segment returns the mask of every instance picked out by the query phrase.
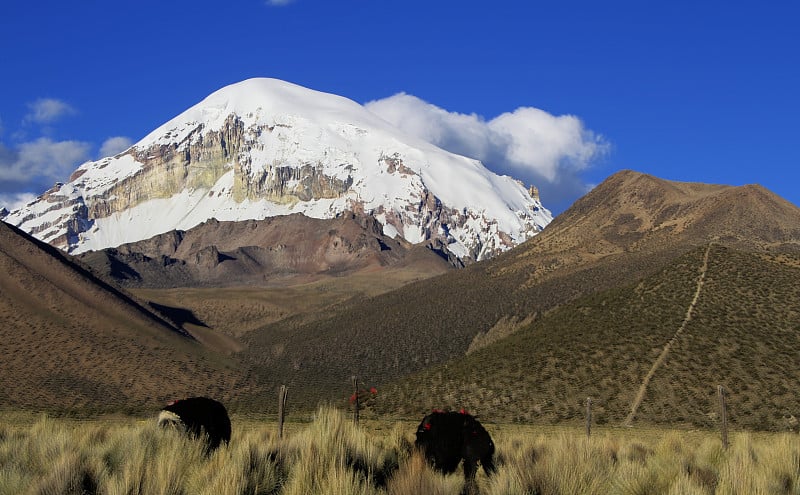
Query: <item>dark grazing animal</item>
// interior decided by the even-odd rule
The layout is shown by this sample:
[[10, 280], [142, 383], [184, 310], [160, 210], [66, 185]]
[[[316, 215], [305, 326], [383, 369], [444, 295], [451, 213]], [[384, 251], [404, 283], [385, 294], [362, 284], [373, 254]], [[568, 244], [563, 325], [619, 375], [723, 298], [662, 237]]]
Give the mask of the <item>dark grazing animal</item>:
[[222, 442], [229, 443], [231, 436], [231, 423], [225, 407], [218, 401], [204, 397], [193, 397], [175, 401], [161, 409], [158, 419], [158, 426], [163, 427], [173, 427], [183, 430], [195, 438], [204, 439], [206, 443], [206, 452], [210, 453], [219, 447]]
[[478, 460], [489, 477], [494, 473], [495, 467], [493, 458], [495, 449], [494, 444], [489, 434], [476, 418], [462, 410], [461, 412], [452, 412], [436, 411], [424, 417], [417, 430], [415, 445], [422, 450], [427, 460], [433, 468], [445, 474], [454, 472], [462, 460], [465, 480], [469, 483], [475, 478]]

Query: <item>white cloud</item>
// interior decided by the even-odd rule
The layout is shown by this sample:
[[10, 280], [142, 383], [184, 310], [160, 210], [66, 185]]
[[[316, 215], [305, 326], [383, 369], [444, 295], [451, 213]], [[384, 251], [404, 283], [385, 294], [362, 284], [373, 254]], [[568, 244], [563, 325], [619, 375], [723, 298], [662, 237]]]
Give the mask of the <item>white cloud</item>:
[[28, 104], [29, 110], [28, 114], [24, 117], [24, 122], [31, 122], [39, 124], [46, 124], [51, 123], [66, 115], [74, 114], [76, 112], [74, 108], [62, 101], [50, 98], [41, 98], [33, 102]]
[[0, 193], [0, 209], [4, 208], [9, 211], [12, 211], [29, 203], [37, 198], [36, 193], [22, 192], [20, 193]]
[[266, 0], [266, 4], [269, 6], [273, 6], [277, 7], [289, 5], [289, 4], [294, 2], [294, 0]]
[[605, 150], [607, 146], [601, 137], [584, 128], [583, 124], [577, 117], [570, 115], [554, 116], [537, 108], [525, 107], [497, 117], [488, 123], [489, 130], [503, 136], [506, 145], [504, 152], [509, 164], [514, 168], [523, 171], [531, 168], [550, 182], [557, 181], [559, 173], [585, 170], [592, 160]]
[[131, 139], [123, 136], [117, 136], [106, 139], [101, 146], [100, 151], [100, 158], [114, 156], [128, 149], [133, 143]]
[[48, 138], [40, 138], [34, 141], [20, 144], [16, 150], [9, 150], [3, 147], [4, 152], [0, 154], [0, 182], [30, 183], [39, 180], [46, 180], [50, 182], [65, 181], [76, 166], [89, 158], [90, 144], [85, 142], [73, 141], [53, 141]]
[[481, 160], [487, 167], [498, 173], [510, 175], [536, 185], [541, 189], [543, 202], [571, 203], [591, 187], [580, 179], [580, 173], [608, 151], [609, 145], [603, 137], [586, 128], [580, 119], [571, 115], [555, 116], [537, 108], [521, 107], [511, 112], [504, 113], [488, 121], [479, 115], [449, 112], [409, 94], [401, 93], [391, 97], [367, 103], [367, 108], [406, 132], [428, 141], [449, 151]]

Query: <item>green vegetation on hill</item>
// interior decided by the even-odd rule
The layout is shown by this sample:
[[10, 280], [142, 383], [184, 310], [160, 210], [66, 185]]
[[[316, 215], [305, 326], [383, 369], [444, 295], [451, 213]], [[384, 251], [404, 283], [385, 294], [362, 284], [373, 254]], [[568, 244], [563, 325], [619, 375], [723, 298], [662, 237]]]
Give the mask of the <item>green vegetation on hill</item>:
[[[414, 416], [432, 408], [466, 409], [491, 420], [543, 423], [576, 422], [584, 420], [586, 397], [592, 397], [594, 419], [601, 424], [622, 424], [646, 375], [682, 324], [697, 289], [706, 247], [688, 253], [656, 274], [630, 286], [599, 293], [553, 309], [513, 335], [487, 347], [383, 387], [373, 410], [381, 415]], [[800, 414], [800, 398], [793, 390], [800, 381], [800, 317], [799, 257], [745, 253], [711, 245], [705, 281], [690, 320], [654, 373], [634, 420], [635, 424], [679, 424], [710, 428], [718, 421], [717, 386], [722, 384], [729, 393], [729, 418], [733, 427], [780, 430], [792, 428]]]
[[716, 246], [711, 257], [705, 284], [694, 315], [685, 333], [676, 343], [663, 369], [653, 380], [651, 388], [660, 392], [643, 404], [643, 414], [656, 418], [707, 426], [716, 422], [718, 409], [714, 385], [723, 385], [728, 392], [729, 414], [732, 422], [740, 427], [750, 429], [796, 429], [800, 413], [800, 397], [797, 393], [800, 375], [800, 258], [796, 255], [774, 256], [741, 252]]

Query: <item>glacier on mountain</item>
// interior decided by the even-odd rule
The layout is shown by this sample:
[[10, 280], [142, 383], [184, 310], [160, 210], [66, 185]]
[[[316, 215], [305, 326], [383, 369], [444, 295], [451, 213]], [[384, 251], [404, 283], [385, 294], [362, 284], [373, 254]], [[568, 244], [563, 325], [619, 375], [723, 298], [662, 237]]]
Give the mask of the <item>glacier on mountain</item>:
[[256, 78], [225, 87], [159, 127], [121, 154], [82, 164], [64, 184], [58, 184], [31, 203], [8, 214], [4, 220], [68, 252], [79, 253], [141, 240], [175, 229], [186, 230], [209, 219], [233, 221], [299, 213], [316, 218], [332, 218], [348, 210], [374, 215], [384, 226], [384, 233], [415, 243], [438, 240], [463, 261], [485, 260], [538, 234], [552, 219], [550, 212], [518, 180], [490, 172], [479, 161], [450, 153], [406, 134], [353, 101], [274, 79]]

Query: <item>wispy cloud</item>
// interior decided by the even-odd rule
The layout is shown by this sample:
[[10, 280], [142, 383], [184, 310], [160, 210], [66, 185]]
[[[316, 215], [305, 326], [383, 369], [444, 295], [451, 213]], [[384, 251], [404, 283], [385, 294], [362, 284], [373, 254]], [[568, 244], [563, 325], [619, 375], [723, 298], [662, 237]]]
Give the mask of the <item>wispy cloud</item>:
[[267, 1], [265, 3], [269, 6], [277, 7], [289, 5], [289, 4], [294, 3], [295, 0], [265, 0]]
[[33, 102], [28, 104], [29, 111], [24, 118], [24, 122], [28, 123], [45, 124], [49, 124], [54, 122], [64, 116], [76, 113], [75, 109], [68, 104], [60, 100], [51, 98], [41, 98]]
[[29, 203], [37, 198], [37, 194], [24, 192], [22, 193], [0, 193], [0, 209], [4, 208], [9, 211], [12, 211]]
[[99, 153], [100, 158], [112, 156], [116, 155], [128, 149], [133, 143], [130, 138], [122, 136], [107, 138], [101, 146]]
[[29, 185], [33, 183], [42, 183], [50, 185], [58, 181], [65, 181], [77, 165], [89, 159], [91, 147], [89, 143], [77, 141], [54, 141], [48, 138], [42, 137], [30, 142], [23, 143], [14, 149], [9, 149], [0, 142], [0, 181], [5, 187], [0, 188], [0, 192], [10, 192], [14, 186]]
[[[0, 140], [0, 206], [11, 210], [23, 205], [42, 193], [57, 182], [65, 182], [77, 166], [86, 161], [91, 159], [96, 149], [92, 143], [75, 140], [55, 140], [50, 137], [27, 138], [28, 131], [20, 129], [11, 134], [11, 142]], [[50, 126], [65, 116], [77, 113], [76, 109], [61, 100], [49, 98], [41, 98], [28, 105], [28, 111], [22, 122], [23, 127], [32, 126], [45, 134], [50, 134]], [[113, 156], [133, 145], [131, 139], [123, 136], [116, 136], [105, 140], [99, 148], [100, 157]]]
[[579, 176], [597, 159], [607, 153], [610, 145], [603, 137], [586, 128], [578, 117], [570, 115], [556, 116], [534, 107], [521, 107], [488, 120], [478, 115], [450, 112], [411, 95], [401, 93], [387, 98], [367, 103], [367, 108], [406, 132], [426, 140], [446, 150], [481, 160], [487, 167], [496, 172], [513, 176], [540, 188], [545, 206], [550, 202], [558, 206], [583, 194], [590, 188]]

